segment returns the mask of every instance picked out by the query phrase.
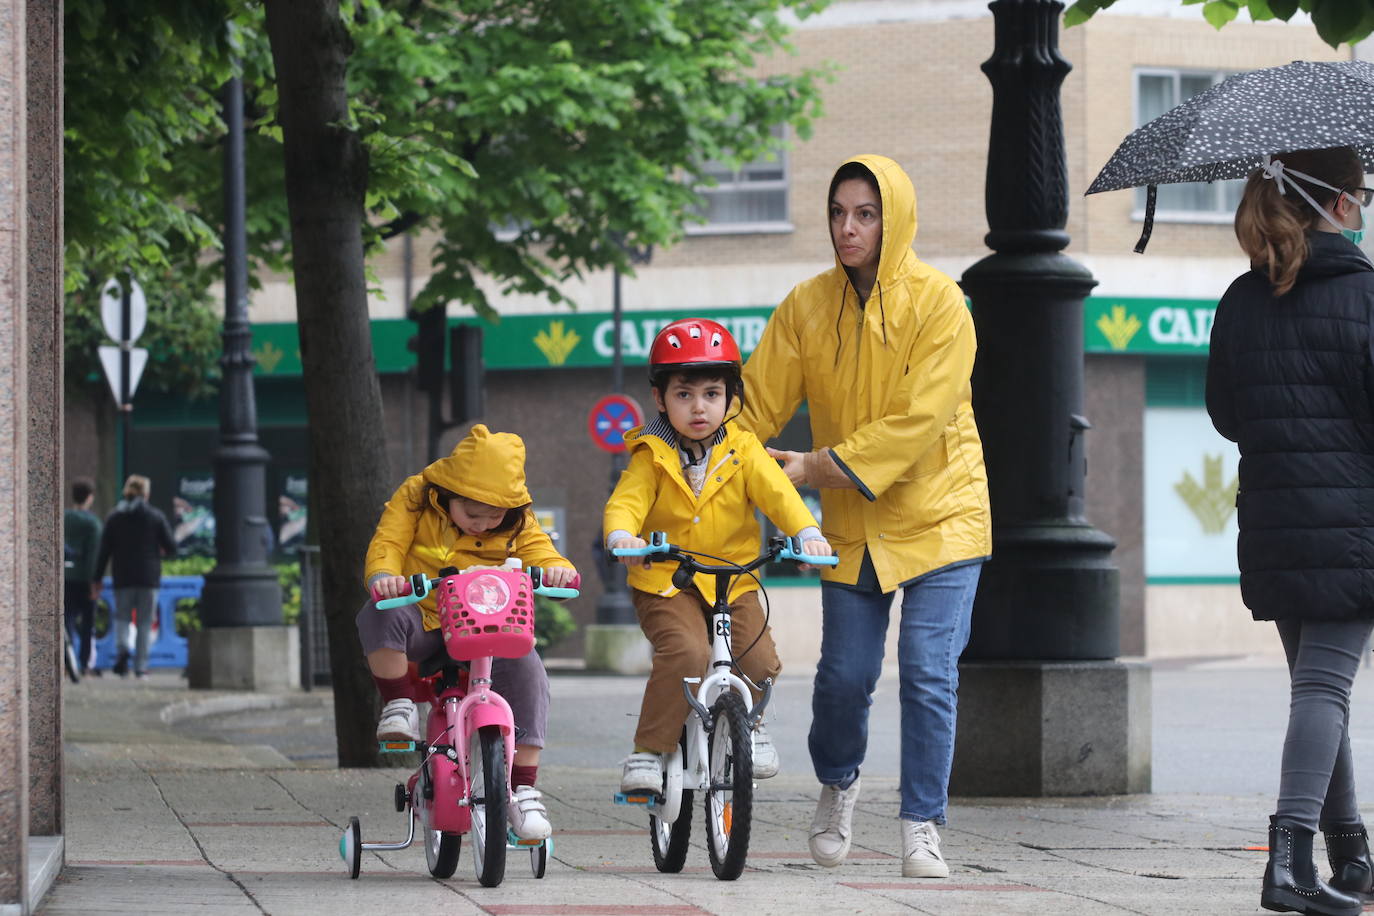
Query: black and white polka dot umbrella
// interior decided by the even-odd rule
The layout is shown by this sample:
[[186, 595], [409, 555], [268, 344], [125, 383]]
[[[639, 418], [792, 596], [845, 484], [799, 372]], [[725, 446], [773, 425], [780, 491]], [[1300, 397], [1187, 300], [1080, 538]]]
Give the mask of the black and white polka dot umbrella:
[[1087, 190], [1088, 194], [1141, 186], [1149, 186], [1145, 231], [1136, 250], [1142, 252], [1152, 224], [1154, 196], [1153, 185], [1246, 178], [1267, 156], [1290, 150], [1351, 146], [1359, 152], [1367, 171], [1374, 171], [1374, 63], [1356, 60], [1330, 62], [1303, 61], [1234, 75], [1145, 124], [1127, 136]]

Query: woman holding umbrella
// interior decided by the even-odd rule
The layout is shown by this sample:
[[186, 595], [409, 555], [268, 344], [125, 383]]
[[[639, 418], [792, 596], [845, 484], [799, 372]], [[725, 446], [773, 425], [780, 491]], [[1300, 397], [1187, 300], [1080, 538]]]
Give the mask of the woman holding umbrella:
[[[1374, 267], [1355, 244], [1363, 231], [1363, 212], [1374, 192], [1362, 187], [1364, 170], [1355, 150], [1344, 147], [1277, 154], [1250, 175], [1236, 215], [1235, 232], [1253, 268], [1233, 282], [1219, 304], [1211, 337], [1206, 396], [1208, 411], [1218, 432], [1239, 445], [1238, 550], [1242, 596], [1256, 620], [1275, 620], [1291, 674], [1290, 716], [1282, 756], [1279, 798], [1269, 826], [1269, 858], [1260, 901], [1267, 910], [1356, 915], [1374, 888], [1374, 868], [1356, 798], [1348, 730], [1350, 691], [1374, 621]], [[1329, 884], [1319, 879], [1312, 858], [1313, 835], [1321, 828], [1333, 874]]]

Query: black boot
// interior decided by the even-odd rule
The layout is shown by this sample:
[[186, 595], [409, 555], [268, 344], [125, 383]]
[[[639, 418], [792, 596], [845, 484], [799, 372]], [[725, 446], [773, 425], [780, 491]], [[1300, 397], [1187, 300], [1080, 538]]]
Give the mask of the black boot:
[[1336, 890], [1358, 897], [1362, 900], [1374, 899], [1374, 863], [1371, 859], [1366, 829], [1362, 823], [1325, 825], [1323, 829], [1332, 876], [1329, 886]]
[[116, 660], [111, 669], [113, 673], [121, 677], [126, 677], [128, 672], [129, 654], [126, 649], [120, 649], [117, 653]]
[[1274, 911], [1303, 913], [1318, 916], [1359, 916], [1363, 908], [1360, 900], [1331, 888], [1317, 876], [1312, 857], [1313, 832], [1290, 820], [1271, 816], [1269, 831], [1269, 856], [1264, 878], [1261, 902], [1263, 908]]

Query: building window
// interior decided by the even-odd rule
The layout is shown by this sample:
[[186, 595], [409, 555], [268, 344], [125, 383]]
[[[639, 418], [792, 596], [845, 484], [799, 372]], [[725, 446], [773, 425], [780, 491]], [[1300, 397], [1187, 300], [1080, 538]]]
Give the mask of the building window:
[[[1239, 179], [1209, 183], [1198, 182], [1160, 185], [1157, 193], [1156, 219], [1165, 221], [1230, 222], [1241, 198], [1245, 182]], [[1224, 79], [1228, 73], [1154, 69], [1136, 70], [1136, 126], [1143, 125]], [[1147, 189], [1137, 188], [1135, 201], [1136, 219], [1143, 218]]]
[[698, 211], [706, 220], [704, 224], [688, 225], [688, 234], [707, 234], [790, 231], [788, 204], [789, 177], [787, 153], [781, 146], [783, 127], [778, 124], [772, 131], [779, 144], [763, 158], [745, 164], [736, 170], [728, 164], [714, 161], [706, 162], [702, 171], [714, 181], [713, 185], [702, 184], [697, 189], [705, 201]]

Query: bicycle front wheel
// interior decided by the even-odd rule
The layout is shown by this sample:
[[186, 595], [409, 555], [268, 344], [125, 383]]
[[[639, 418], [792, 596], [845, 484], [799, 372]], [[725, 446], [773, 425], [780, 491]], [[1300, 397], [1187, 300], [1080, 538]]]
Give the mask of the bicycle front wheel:
[[709, 784], [705, 798], [707, 845], [713, 872], [720, 880], [734, 880], [741, 874], [747, 857], [751, 828], [753, 776], [751, 735], [744, 701], [737, 693], [729, 692], [718, 697], [712, 708], [712, 729], [708, 736]]
[[484, 887], [498, 886], [504, 878], [507, 834], [507, 773], [504, 736], [498, 726], [482, 726], [474, 737], [470, 751], [470, 772], [471, 824], [474, 864], [478, 880]]

